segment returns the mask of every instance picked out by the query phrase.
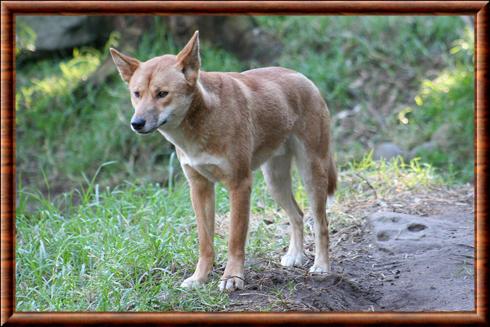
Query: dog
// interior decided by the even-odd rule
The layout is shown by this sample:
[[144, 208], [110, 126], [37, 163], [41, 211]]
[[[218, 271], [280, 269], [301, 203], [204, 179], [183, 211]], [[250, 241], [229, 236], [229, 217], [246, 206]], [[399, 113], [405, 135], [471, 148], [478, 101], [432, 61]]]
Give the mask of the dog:
[[244, 270], [245, 248], [249, 219], [253, 171], [260, 167], [272, 197], [286, 213], [290, 221], [291, 233], [288, 251], [281, 259], [281, 264], [287, 267], [304, 265], [306, 259], [303, 248], [303, 214], [292, 194], [291, 165], [294, 159], [305, 187], [314, 219], [315, 257], [310, 273], [329, 273], [329, 237], [326, 210], [327, 197], [333, 195], [337, 185], [337, 175], [331, 144], [329, 110], [320, 92], [313, 82], [300, 73], [281, 67], [258, 68], [242, 72], [206, 72], [201, 70], [199, 35], [197, 30], [183, 49], [176, 55], [164, 55], [142, 62], [111, 48], [110, 52], [121, 77], [128, 86], [134, 111], [130, 124], [133, 131], [142, 135], [158, 131], [175, 146], [177, 156], [190, 186], [191, 202], [196, 215], [199, 244], [199, 257], [194, 274], [183, 281], [181, 287], [193, 287], [206, 282], [212, 269], [215, 254], [213, 246], [215, 219], [215, 203], [214, 184], [220, 181], [229, 191], [231, 210], [227, 263], [219, 286], [221, 290], [231, 291], [244, 288]]

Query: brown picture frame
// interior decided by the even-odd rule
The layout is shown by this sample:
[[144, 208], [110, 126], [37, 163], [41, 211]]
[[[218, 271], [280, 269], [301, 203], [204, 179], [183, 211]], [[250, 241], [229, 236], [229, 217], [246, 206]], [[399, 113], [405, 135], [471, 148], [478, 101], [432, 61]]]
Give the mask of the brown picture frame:
[[[259, 325], [274, 324], [345, 324], [352, 325], [375, 324], [428, 324], [451, 325], [458, 324], [489, 325], [487, 308], [488, 230], [486, 192], [488, 185], [488, 155], [489, 143], [486, 131], [488, 122], [487, 105], [489, 91], [488, 74], [489, 51], [488, 46], [489, 1], [483, 1], [225, 1], [19, 1], [3, 1], [1, 5], [1, 325], [64, 324], [68, 325], [96, 324], [163, 325], [192, 324], [255, 324]], [[272, 14], [279, 15], [330, 15], [472, 15], [475, 19], [475, 198], [475, 239], [476, 247], [475, 278], [476, 310], [472, 312], [394, 313], [343, 312], [329, 313], [186, 313], [173, 312], [159, 313], [65, 312], [55, 313], [15, 312], [15, 111], [15, 15], [61, 15], [97, 15], [120, 14], [134, 15], [141, 14], [171, 15], [194, 14], [213, 15], [220, 14], [237, 15]]]

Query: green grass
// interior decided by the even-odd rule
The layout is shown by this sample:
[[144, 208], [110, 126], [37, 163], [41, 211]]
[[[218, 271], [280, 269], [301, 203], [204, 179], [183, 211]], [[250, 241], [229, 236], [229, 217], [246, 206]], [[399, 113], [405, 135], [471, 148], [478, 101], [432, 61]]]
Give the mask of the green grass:
[[274, 33], [285, 45], [278, 64], [298, 70], [313, 80], [319, 88], [334, 112], [353, 108], [360, 100], [371, 100], [380, 94], [369, 93], [373, 90], [362, 85], [354, 88], [348, 87], [364, 73], [371, 76], [365, 80], [383, 81], [396, 87], [395, 80], [406, 80], [411, 82], [413, 87], [417, 87], [417, 77], [425, 76], [427, 72], [424, 63], [434, 63], [432, 57], [437, 54], [442, 62], [452, 62], [449, 53], [451, 42], [461, 37], [464, 24], [459, 17], [415, 17], [375, 16], [357, 17], [321, 16], [311, 17], [259, 16], [257, 18], [261, 26]]
[[[17, 309], [23, 311], [78, 311], [82, 310], [111, 311], [185, 311], [189, 310], [210, 311], [223, 309], [228, 302], [227, 297], [217, 290], [217, 276], [205, 287], [193, 290], [182, 289], [178, 287], [181, 281], [192, 274], [197, 258], [197, 238], [193, 213], [190, 203], [187, 184], [179, 180], [170, 191], [157, 184], [137, 185], [126, 183], [114, 188], [100, 189], [94, 177], [79, 189], [50, 198], [21, 189], [18, 193], [17, 226]], [[260, 221], [258, 225], [250, 234], [251, 240], [248, 250], [250, 256], [265, 256], [286, 245], [273, 242], [264, 244], [263, 240], [271, 238], [272, 228]], [[224, 266], [226, 257], [226, 236], [219, 232], [214, 240], [217, 250], [217, 266]], [[220, 185], [217, 189], [217, 215], [223, 215], [229, 211], [226, 191]], [[253, 214], [271, 210], [270, 198], [263, 196], [264, 186], [262, 182], [262, 186], [254, 189], [254, 200], [258, 197], [267, 201], [267, 209], [254, 207]], [[29, 206], [37, 207], [36, 212], [30, 212]], [[99, 179], [106, 173], [103, 168]]]
[[[227, 231], [218, 231], [215, 240], [217, 259], [210, 282], [201, 288], [190, 290], [179, 288], [180, 282], [192, 274], [197, 258], [197, 238], [194, 215], [190, 203], [187, 183], [178, 180], [171, 191], [156, 184], [137, 185], [126, 183], [113, 188], [100, 188], [96, 181], [107, 173], [102, 167], [99, 175], [72, 192], [60, 194], [54, 199], [20, 189], [17, 213], [16, 282], [17, 311], [205, 311], [226, 310], [229, 300], [228, 295], [218, 291], [219, 270], [226, 262]], [[362, 218], [344, 215], [344, 204], [354, 200], [361, 203], [371, 196], [365, 184], [350, 177], [361, 175], [375, 187], [380, 198], [387, 197], [396, 192], [438, 185], [442, 182], [429, 166], [395, 160], [390, 162], [375, 162], [368, 156], [361, 161], [350, 165], [342, 174], [336, 204], [329, 214], [331, 231], [360, 222]], [[280, 233], [277, 224], [288, 220], [267, 194], [262, 176], [257, 172], [253, 188], [251, 228], [247, 248], [247, 257], [279, 262], [282, 249], [287, 245], [288, 237]], [[229, 204], [226, 190], [219, 184], [217, 190], [217, 225], [228, 219]], [[297, 187], [297, 199], [305, 199], [303, 189]], [[27, 208], [34, 203], [38, 209], [33, 212]], [[247, 269], [260, 269], [250, 265]], [[299, 183], [295, 173], [295, 184]]]
[[[190, 270], [196, 259], [196, 234], [191, 222], [192, 211], [187, 198], [187, 186], [179, 183], [170, 194], [165, 189], [153, 184], [142, 187], [128, 184], [112, 189], [105, 189], [95, 193], [95, 186], [80, 192], [81, 204], [69, 206], [74, 194], [65, 194], [61, 200], [65, 209], [61, 210], [50, 201], [39, 196], [22, 192], [17, 221], [18, 235], [17, 270], [18, 290], [17, 302], [19, 310], [86, 310], [109, 311], [184, 310], [192, 308], [198, 310], [211, 310], [220, 308], [226, 303], [211, 286], [195, 291], [180, 290], [175, 287]], [[34, 214], [22, 214], [23, 201], [39, 201], [41, 208]]]

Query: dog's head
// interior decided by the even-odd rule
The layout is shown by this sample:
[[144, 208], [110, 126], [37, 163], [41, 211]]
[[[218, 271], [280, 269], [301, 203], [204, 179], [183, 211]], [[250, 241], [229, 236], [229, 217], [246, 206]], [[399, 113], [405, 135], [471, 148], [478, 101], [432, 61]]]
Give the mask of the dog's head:
[[190, 107], [198, 80], [200, 67], [199, 40], [198, 30], [196, 31], [190, 40], [178, 55], [165, 55], [143, 62], [123, 54], [112, 48], [110, 49], [112, 57], [122, 78], [128, 85], [131, 96], [131, 101], [135, 110], [131, 120], [131, 127], [136, 133], [146, 134], [154, 131], [159, 128], [164, 129], [177, 127], [181, 123]]

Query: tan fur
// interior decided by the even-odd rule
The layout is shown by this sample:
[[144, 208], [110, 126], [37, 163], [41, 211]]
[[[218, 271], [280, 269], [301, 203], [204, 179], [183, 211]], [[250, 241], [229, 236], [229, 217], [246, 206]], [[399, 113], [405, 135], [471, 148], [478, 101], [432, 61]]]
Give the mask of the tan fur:
[[[200, 257], [194, 274], [183, 282], [182, 286], [192, 286], [205, 282], [212, 268], [214, 256], [213, 244], [214, 226], [214, 182], [222, 182], [230, 192], [231, 212], [228, 259], [220, 288], [228, 290], [244, 288], [244, 271], [245, 245], [248, 226], [253, 169], [261, 167], [271, 193], [280, 206], [285, 210], [291, 221], [291, 244], [281, 263], [286, 266], [299, 265], [304, 263], [303, 242], [303, 214], [294, 199], [291, 187], [290, 169], [292, 160], [296, 162], [307, 192], [315, 221], [315, 259], [311, 272], [325, 272], [329, 271], [328, 246], [328, 223], [325, 209], [327, 197], [335, 192], [337, 175], [330, 144], [330, 118], [328, 108], [316, 86], [302, 74], [285, 68], [275, 67], [256, 69], [238, 73], [205, 72], [200, 70], [199, 41], [197, 31], [184, 49], [177, 56], [165, 55], [142, 63], [111, 49], [111, 53], [122, 77], [128, 84], [135, 112], [132, 121], [145, 121], [144, 126], [136, 132], [147, 133], [157, 130], [176, 146], [178, 157], [191, 187], [191, 199], [196, 214], [200, 247]], [[162, 90], [166, 95], [159, 98]], [[135, 95], [135, 91], [139, 92], [139, 99]]]

